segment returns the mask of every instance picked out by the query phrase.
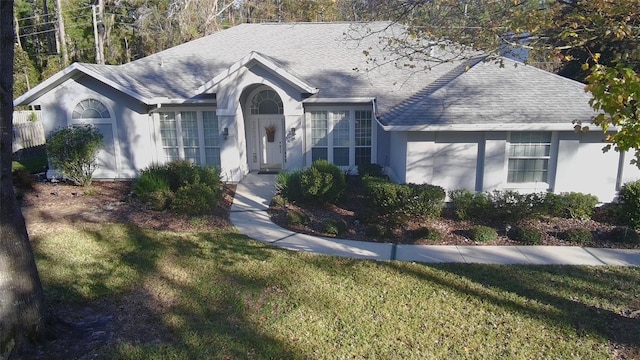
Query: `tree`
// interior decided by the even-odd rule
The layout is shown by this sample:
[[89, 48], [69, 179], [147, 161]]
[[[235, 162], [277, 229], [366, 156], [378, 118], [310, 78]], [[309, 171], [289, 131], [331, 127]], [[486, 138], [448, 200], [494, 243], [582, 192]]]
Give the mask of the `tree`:
[[43, 292], [26, 228], [25, 222], [16, 198], [11, 173], [13, 102], [13, 59], [15, 38], [13, 24], [13, 0], [1, 0], [0, 5], [0, 74], [0, 225], [0, 357], [9, 352], [15, 346], [20, 347], [30, 339], [40, 339], [44, 334], [45, 326], [45, 313]]

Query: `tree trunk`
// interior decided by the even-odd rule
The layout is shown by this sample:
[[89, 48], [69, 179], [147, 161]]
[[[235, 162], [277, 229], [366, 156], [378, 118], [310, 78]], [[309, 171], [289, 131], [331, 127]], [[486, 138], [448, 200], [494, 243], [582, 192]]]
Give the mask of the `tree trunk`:
[[0, 358], [8, 354], [14, 346], [19, 347], [26, 344], [28, 340], [39, 339], [44, 335], [44, 305], [43, 292], [26, 229], [25, 222], [16, 198], [11, 175], [13, 99], [12, 100], [13, 76], [14, 32], [13, 25], [13, 0], [1, 0], [0, 5], [0, 64]]

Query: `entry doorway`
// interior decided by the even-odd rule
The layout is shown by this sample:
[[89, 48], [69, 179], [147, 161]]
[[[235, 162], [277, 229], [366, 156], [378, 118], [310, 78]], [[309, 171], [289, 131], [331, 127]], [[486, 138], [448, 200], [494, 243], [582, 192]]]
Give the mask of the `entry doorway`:
[[270, 170], [282, 170], [284, 161], [284, 117], [281, 115], [255, 115], [251, 117], [252, 128], [254, 129], [253, 139], [254, 147], [257, 151], [257, 162], [259, 165], [259, 170], [269, 171]]

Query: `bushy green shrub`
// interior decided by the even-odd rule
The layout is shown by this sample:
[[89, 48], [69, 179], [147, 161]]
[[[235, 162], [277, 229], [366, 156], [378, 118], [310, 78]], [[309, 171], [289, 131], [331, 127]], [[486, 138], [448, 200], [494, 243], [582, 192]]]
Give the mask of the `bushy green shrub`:
[[325, 223], [324, 228], [324, 232], [328, 234], [336, 236], [345, 233], [348, 229], [348, 225], [345, 220], [340, 219], [338, 220], [332, 220]]
[[381, 165], [375, 164], [362, 164], [358, 165], [358, 175], [361, 177], [369, 176], [378, 177], [384, 177], [384, 169]]
[[373, 239], [384, 239], [390, 237], [391, 233], [388, 229], [388, 228], [384, 226], [381, 224], [369, 224], [365, 229], [365, 235]]
[[564, 240], [576, 243], [584, 244], [589, 243], [592, 239], [592, 233], [588, 229], [579, 227], [574, 227], [576, 228], [571, 228], [565, 231], [563, 235]]
[[636, 231], [632, 228], [624, 226], [614, 227], [609, 233], [609, 237], [615, 242], [622, 243], [627, 243], [636, 244], [640, 243], [640, 237]]
[[290, 210], [288, 211], [287, 212], [287, 221], [289, 225], [303, 225], [307, 223], [308, 223], [309, 219], [307, 215], [301, 211], [297, 210]]
[[[220, 170], [214, 167], [201, 167], [187, 160], [175, 160], [166, 164], [153, 164], [142, 170], [139, 178], [134, 181], [133, 188], [134, 193], [156, 210], [162, 210], [169, 207], [177, 212], [190, 215], [200, 215], [210, 213], [222, 196]], [[187, 199], [191, 195], [195, 199]], [[199, 190], [204, 192], [198, 195]]]
[[432, 241], [438, 241], [442, 239], [443, 238], [443, 234], [438, 230], [433, 228], [426, 227], [419, 229], [417, 232], [417, 238]]
[[485, 193], [475, 193], [468, 190], [454, 190], [449, 192], [450, 199], [455, 215], [461, 220], [468, 220], [480, 222], [490, 222], [494, 220], [490, 216], [493, 210], [493, 204], [490, 197]]
[[567, 218], [590, 219], [598, 202], [598, 198], [595, 195], [573, 192], [557, 194], [549, 193], [544, 197], [544, 203], [543, 207], [547, 215]]
[[62, 176], [77, 185], [86, 186], [91, 184], [93, 174], [97, 166], [97, 155], [103, 145], [103, 136], [94, 125], [73, 125], [58, 130], [52, 133], [47, 140], [47, 153], [52, 164], [55, 169], [61, 172]]
[[372, 211], [379, 216], [388, 216], [390, 221], [397, 222], [401, 222], [405, 221], [412, 216], [423, 216], [434, 217], [439, 216], [444, 205], [445, 193], [444, 189], [438, 186], [426, 184], [419, 185], [413, 184], [397, 184], [381, 178], [369, 177], [363, 178], [363, 184]]
[[496, 190], [489, 195], [493, 204], [493, 211], [490, 213], [493, 218], [493, 222], [504, 224], [510, 223], [513, 224], [525, 219], [529, 219], [541, 213], [544, 199], [544, 195], [533, 193], [523, 194], [510, 190], [500, 191]]
[[152, 210], [161, 211], [167, 209], [170, 205], [174, 197], [174, 193], [168, 189], [160, 189], [148, 192], [141, 196], [141, 200], [142, 200], [151, 207]]
[[479, 242], [487, 242], [496, 240], [498, 235], [496, 230], [491, 227], [480, 225], [474, 226], [469, 230], [469, 235], [471, 240]]
[[621, 205], [621, 221], [634, 229], [640, 229], [640, 180], [625, 183], [619, 192], [619, 198]]
[[171, 208], [180, 214], [197, 215], [208, 214], [212, 212], [216, 204], [220, 198], [220, 192], [202, 183], [197, 182], [184, 185], [175, 192], [175, 196], [171, 204]]
[[311, 167], [302, 173], [300, 179], [302, 194], [305, 201], [318, 204], [327, 203], [333, 203], [340, 199], [346, 189], [346, 181], [344, 173], [335, 165], [325, 160], [318, 160], [313, 163]]
[[542, 233], [537, 229], [533, 227], [525, 225], [521, 225], [511, 229], [510, 236], [512, 239], [520, 242], [525, 244], [534, 245], [542, 243]]
[[301, 186], [301, 179], [303, 171], [302, 169], [296, 169], [291, 171], [282, 171], [277, 174], [276, 179], [276, 188], [279, 193], [287, 200], [291, 202], [302, 201], [303, 199], [303, 194]]

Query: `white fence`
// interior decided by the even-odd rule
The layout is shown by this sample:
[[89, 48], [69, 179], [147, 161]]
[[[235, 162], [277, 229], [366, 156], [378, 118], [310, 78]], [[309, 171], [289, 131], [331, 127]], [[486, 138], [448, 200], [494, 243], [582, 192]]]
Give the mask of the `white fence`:
[[46, 138], [44, 128], [41, 119], [41, 115], [40, 111], [15, 111], [13, 117], [13, 153], [17, 152], [20, 150], [32, 148], [44, 145], [46, 142]]

